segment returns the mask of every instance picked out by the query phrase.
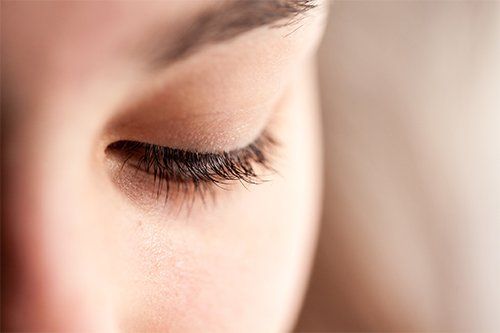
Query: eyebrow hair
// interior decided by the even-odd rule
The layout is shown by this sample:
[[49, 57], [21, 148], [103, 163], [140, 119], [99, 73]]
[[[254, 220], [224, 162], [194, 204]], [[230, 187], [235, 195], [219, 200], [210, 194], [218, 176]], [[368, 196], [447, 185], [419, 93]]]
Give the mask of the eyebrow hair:
[[296, 24], [303, 18], [305, 13], [317, 7], [316, 0], [232, 0], [223, 2], [200, 13], [184, 30], [168, 49], [160, 49], [154, 57], [153, 62], [154, 67], [161, 66], [180, 59], [200, 49], [208, 44], [226, 41], [256, 28], [267, 26], [277, 28]]

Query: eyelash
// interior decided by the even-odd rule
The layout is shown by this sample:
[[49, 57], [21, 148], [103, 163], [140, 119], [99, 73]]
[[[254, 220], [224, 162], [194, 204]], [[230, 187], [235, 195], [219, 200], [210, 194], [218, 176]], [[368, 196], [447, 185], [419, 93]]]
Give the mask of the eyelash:
[[273, 149], [278, 143], [265, 131], [257, 140], [243, 148], [226, 152], [207, 153], [190, 151], [172, 148], [141, 142], [124, 140], [115, 142], [109, 145], [107, 149], [111, 152], [117, 153], [123, 156], [122, 169], [127, 165], [152, 176], [158, 198], [163, 193], [166, 199], [170, 196], [174, 186], [177, 193], [200, 193], [204, 199], [203, 193], [212, 191], [215, 186], [225, 189], [225, 186], [234, 181], [238, 181], [243, 184], [259, 184], [264, 181], [255, 168], [264, 170], [273, 171], [270, 160]]

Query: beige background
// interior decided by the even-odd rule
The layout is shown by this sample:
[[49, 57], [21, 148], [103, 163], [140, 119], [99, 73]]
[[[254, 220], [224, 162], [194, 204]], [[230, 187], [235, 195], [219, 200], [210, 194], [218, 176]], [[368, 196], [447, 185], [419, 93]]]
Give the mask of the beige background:
[[418, 2], [338, 1], [332, 4], [330, 21], [320, 53], [320, 76], [326, 146], [326, 186], [325, 213], [316, 263], [310, 287], [297, 331], [500, 331], [500, 151], [500, 2]]

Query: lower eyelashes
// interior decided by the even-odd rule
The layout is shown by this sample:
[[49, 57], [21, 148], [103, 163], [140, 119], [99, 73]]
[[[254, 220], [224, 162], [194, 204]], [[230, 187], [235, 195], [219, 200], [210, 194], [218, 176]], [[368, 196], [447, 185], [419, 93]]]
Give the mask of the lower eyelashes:
[[[127, 183], [139, 182], [151, 184], [149, 194], [154, 193], [157, 199], [163, 196], [166, 203], [172, 199], [194, 201], [198, 196], [204, 201], [207, 194], [214, 195], [217, 189], [227, 189], [228, 185], [237, 182], [251, 184], [258, 184], [264, 181], [262, 173], [273, 170], [271, 163], [273, 153], [277, 143], [267, 132], [263, 132], [254, 142], [243, 148], [235, 150], [210, 153], [190, 151], [166, 147], [148, 143], [124, 140], [112, 143], [106, 149], [107, 156], [121, 163], [121, 171], [127, 169], [136, 171], [128, 175]], [[143, 184], [135, 188], [145, 188]]]

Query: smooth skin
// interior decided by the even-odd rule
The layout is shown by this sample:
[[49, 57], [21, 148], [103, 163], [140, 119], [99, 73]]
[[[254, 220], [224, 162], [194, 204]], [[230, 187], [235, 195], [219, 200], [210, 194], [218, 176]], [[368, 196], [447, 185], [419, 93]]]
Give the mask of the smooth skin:
[[[323, 3], [305, 17], [301, 27], [258, 28], [231, 40], [210, 45], [162, 69], [146, 70], [146, 53], [141, 53], [142, 42], [160, 23], [169, 26], [173, 32], [214, 2], [199, 1], [131, 2], [6, 2], [2, 3], [2, 116], [3, 120], [2, 331], [63, 331], [274, 332], [290, 330], [297, 314], [308, 273], [316, 236], [320, 197], [321, 167], [313, 55], [323, 30]], [[119, 139], [147, 140], [160, 145], [208, 151], [241, 147], [253, 141], [265, 127], [278, 139], [274, 169], [266, 183], [244, 187], [236, 183], [227, 191], [215, 189], [215, 200], [203, 204], [197, 199], [189, 210], [178, 203], [167, 205], [151, 196], [152, 188], [140, 181], [121, 178], [115, 158], [106, 153], [106, 146]], [[168, 47], [173, 41], [173, 35], [162, 41]]]

